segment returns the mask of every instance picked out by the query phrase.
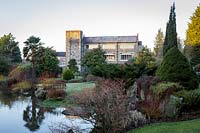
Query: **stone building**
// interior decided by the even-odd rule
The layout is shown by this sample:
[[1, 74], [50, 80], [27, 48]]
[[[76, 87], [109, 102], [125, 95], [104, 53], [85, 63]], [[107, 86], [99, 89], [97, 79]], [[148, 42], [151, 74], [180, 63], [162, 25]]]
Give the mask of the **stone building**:
[[66, 52], [56, 52], [57, 59], [59, 60], [59, 67], [64, 68], [67, 66], [66, 61]]
[[80, 71], [81, 69], [80, 62], [81, 64], [81, 59], [86, 51], [91, 50], [91, 49], [101, 47], [105, 52], [107, 62], [111, 63], [122, 64], [129, 60], [129, 59], [134, 58], [141, 49], [142, 47], [142, 43], [143, 42], [139, 41], [138, 35], [134, 36], [107, 36], [89, 37], [85, 37], [83, 36], [83, 32], [79, 30], [74, 30], [70, 31], [66, 31], [66, 61], [67, 65], [69, 61], [71, 59], [76, 59]]

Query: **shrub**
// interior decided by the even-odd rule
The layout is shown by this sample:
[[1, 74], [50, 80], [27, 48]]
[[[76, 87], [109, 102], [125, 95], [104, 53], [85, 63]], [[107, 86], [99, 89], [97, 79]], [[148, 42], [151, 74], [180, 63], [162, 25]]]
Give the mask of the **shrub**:
[[174, 47], [169, 50], [168, 51], [164, 57], [164, 58], [161, 64], [157, 70], [156, 75], [162, 79], [162, 80], [167, 81], [180, 83], [182, 86], [189, 90], [189, 89], [193, 89], [197, 88], [198, 84], [198, 82], [197, 77], [189, 64], [189, 63], [186, 58], [178, 49], [179, 48]]
[[128, 116], [127, 112], [128, 112], [127, 108], [128, 102], [127, 96], [124, 91], [124, 85], [122, 81], [103, 80], [100, 83], [95, 89], [86, 89], [81, 93], [76, 95], [76, 101], [84, 110], [79, 116], [90, 119], [90, 118], [94, 119], [92, 121], [95, 126], [96, 132], [98, 131], [103, 132], [118, 132], [123, 130], [127, 125], [126, 126], [126, 121]]
[[9, 77], [10, 77], [18, 81], [23, 81], [24, 80], [31, 79], [32, 75], [31, 74], [31, 64], [29, 63], [25, 63], [27, 64], [21, 64], [14, 69], [9, 73]]
[[49, 90], [48, 90], [47, 94], [47, 98], [58, 99], [64, 99], [65, 95], [65, 91], [62, 89], [51, 89]]
[[185, 111], [196, 109], [198, 109], [200, 106], [200, 87], [199, 89], [191, 90], [190, 91], [184, 90], [177, 92], [176, 95], [183, 98], [183, 101], [182, 110]]
[[23, 82], [20, 82], [12, 86], [13, 90], [26, 90], [31, 88], [32, 87], [30, 82], [26, 81], [21, 81]]
[[42, 83], [43, 88], [48, 89], [53, 88], [53, 86], [56, 82], [57, 81], [53, 78], [46, 78], [41, 80], [41, 85]]
[[4, 79], [5, 79], [3, 75], [0, 75], [0, 81], [4, 81]]
[[161, 99], [162, 98], [168, 96], [173, 93], [173, 92], [178, 91], [184, 88], [177, 83], [169, 82], [160, 82], [162, 83], [158, 83], [155, 85], [151, 86], [151, 89], [153, 93], [155, 96], [155, 98]]
[[8, 61], [4, 58], [0, 57], [0, 74], [7, 75], [9, 71], [9, 65]]
[[63, 79], [65, 80], [69, 80], [74, 78], [74, 74], [73, 73], [70, 69], [66, 69], [63, 74]]

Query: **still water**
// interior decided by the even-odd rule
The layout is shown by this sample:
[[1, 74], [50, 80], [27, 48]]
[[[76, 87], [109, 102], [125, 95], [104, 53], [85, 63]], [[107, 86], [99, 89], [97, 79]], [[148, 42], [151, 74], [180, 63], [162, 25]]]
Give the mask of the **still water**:
[[32, 96], [27, 97], [23, 96], [15, 95], [11, 93], [4, 93], [0, 92], [0, 133], [33, 133], [31, 132], [38, 133], [50, 133], [53, 131], [49, 130], [53, 127], [57, 127], [60, 125], [65, 125], [68, 127], [75, 127], [79, 129], [88, 129], [83, 131], [83, 132], [87, 132], [86, 133], [90, 131], [92, 127], [91, 123], [90, 123], [78, 117], [66, 116], [61, 112], [65, 109], [63, 108], [57, 108], [53, 109], [40, 107], [38, 106], [36, 98]]

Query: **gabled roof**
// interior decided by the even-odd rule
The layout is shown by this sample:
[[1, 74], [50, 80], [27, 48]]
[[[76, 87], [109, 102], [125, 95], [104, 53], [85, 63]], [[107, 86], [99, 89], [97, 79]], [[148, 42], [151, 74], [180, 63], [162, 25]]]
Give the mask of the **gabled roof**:
[[66, 56], [66, 52], [56, 52], [56, 55], [59, 57], [65, 57]]
[[114, 43], [119, 42], [137, 42], [138, 40], [137, 36], [101, 36], [99, 37], [85, 37], [83, 38], [83, 42], [84, 44], [99, 43], [107, 43], [116, 42]]

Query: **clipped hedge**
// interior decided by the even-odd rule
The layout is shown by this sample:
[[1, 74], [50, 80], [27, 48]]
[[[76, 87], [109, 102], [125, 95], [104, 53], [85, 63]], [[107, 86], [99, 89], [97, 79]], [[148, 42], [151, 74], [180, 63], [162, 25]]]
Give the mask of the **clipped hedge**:
[[198, 82], [197, 77], [195, 73], [189, 63], [185, 56], [177, 49], [179, 48], [174, 47], [169, 50], [168, 51], [164, 57], [164, 58], [161, 64], [157, 70], [156, 75], [162, 79], [162, 80], [166, 81], [175, 82], [179, 83], [188, 90], [194, 89], [198, 87]]

